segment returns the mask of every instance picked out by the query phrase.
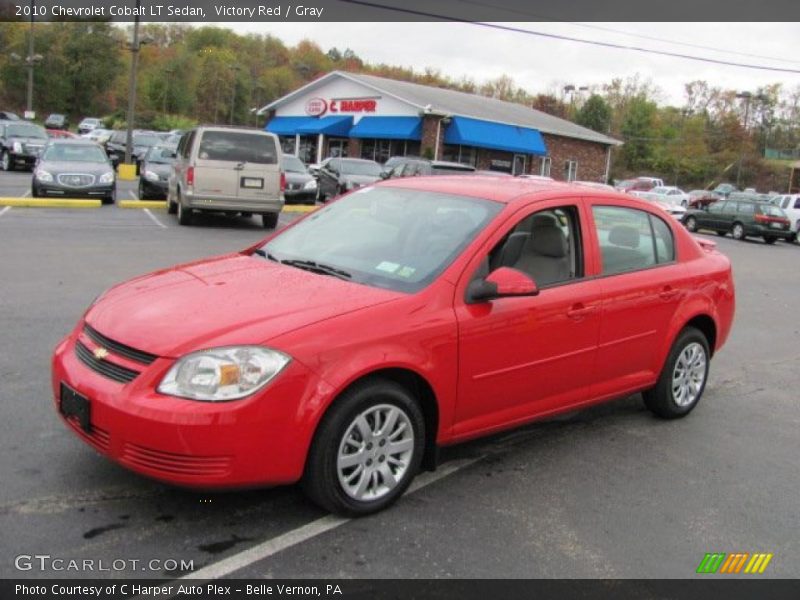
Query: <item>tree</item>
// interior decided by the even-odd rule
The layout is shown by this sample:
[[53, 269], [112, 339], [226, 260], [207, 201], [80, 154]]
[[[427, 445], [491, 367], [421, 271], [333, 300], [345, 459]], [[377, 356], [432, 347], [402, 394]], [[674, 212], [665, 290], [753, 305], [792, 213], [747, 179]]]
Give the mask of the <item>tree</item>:
[[650, 167], [650, 160], [653, 155], [653, 146], [652, 142], [655, 137], [655, 119], [657, 111], [657, 105], [642, 95], [630, 100], [626, 116], [620, 128], [626, 142], [622, 148], [622, 154], [628, 167], [634, 169]]
[[578, 124], [598, 132], [606, 133], [610, 130], [612, 113], [609, 105], [599, 94], [592, 94], [578, 111], [575, 119]]

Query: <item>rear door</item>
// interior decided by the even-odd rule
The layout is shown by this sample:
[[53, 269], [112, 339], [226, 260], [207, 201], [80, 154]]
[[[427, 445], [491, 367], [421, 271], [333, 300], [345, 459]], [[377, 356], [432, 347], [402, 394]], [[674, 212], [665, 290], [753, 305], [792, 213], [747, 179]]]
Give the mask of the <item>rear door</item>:
[[280, 197], [280, 147], [275, 137], [265, 132], [238, 132], [234, 134], [239, 141], [241, 154], [238, 158], [243, 159], [236, 164], [238, 199], [243, 200], [253, 200], [276, 199]]

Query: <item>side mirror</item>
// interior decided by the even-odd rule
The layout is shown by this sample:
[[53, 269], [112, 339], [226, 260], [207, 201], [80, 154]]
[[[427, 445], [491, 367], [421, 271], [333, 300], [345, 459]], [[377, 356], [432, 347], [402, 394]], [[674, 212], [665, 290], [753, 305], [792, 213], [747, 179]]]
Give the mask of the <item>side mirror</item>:
[[532, 278], [519, 270], [508, 267], [499, 267], [485, 278], [472, 281], [467, 290], [467, 303], [471, 304], [483, 302], [502, 297], [529, 296], [536, 296], [539, 292], [538, 287]]

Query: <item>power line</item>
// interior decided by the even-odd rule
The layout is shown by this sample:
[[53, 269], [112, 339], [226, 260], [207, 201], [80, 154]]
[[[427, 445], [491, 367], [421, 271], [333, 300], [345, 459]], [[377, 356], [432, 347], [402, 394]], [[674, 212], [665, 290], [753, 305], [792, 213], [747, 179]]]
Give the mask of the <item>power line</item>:
[[686, 42], [679, 41], [647, 35], [596, 25], [549, 18], [545, 15], [517, 9], [496, 6], [475, 0], [453, 0], [463, 3], [536, 18], [538, 20], [570, 25], [614, 33], [651, 41], [658, 41], [675, 45], [746, 57], [763, 59], [792, 64], [800, 64], [800, 61], [783, 58], [741, 52]]
[[602, 47], [632, 51], [706, 63], [765, 71], [800, 74], [800, 70], [762, 65], [757, 65], [696, 56], [662, 50], [658, 50], [594, 40], [589, 40], [562, 35], [485, 22], [475, 22], [465, 19], [410, 9], [383, 5], [363, 0], [338, 0], [341, 2], [408, 14], [422, 17], [486, 27], [492, 29], [579, 43]]

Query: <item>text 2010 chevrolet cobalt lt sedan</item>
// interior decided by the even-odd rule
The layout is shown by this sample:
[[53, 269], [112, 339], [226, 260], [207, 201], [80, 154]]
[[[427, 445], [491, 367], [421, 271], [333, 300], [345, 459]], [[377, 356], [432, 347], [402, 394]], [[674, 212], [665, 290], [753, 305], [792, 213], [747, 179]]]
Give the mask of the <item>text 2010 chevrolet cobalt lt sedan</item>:
[[697, 405], [706, 383], [711, 358], [727, 339], [734, 314], [734, 289], [729, 261], [708, 242], [699, 242], [658, 208], [620, 194], [555, 183], [475, 177], [406, 178], [363, 188], [344, 196], [246, 251], [174, 267], [119, 284], [100, 296], [54, 353], [52, 382], [58, 410], [73, 431], [97, 450], [140, 474], [199, 489], [301, 483], [311, 498], [324, 507], [343, 514], [364, 514], [386, 507], [404, 491], [420, 468], [431, 465], [437, 448], [555, 414], [641, 391], [650, 410], [663, 418], [683, 417]]

